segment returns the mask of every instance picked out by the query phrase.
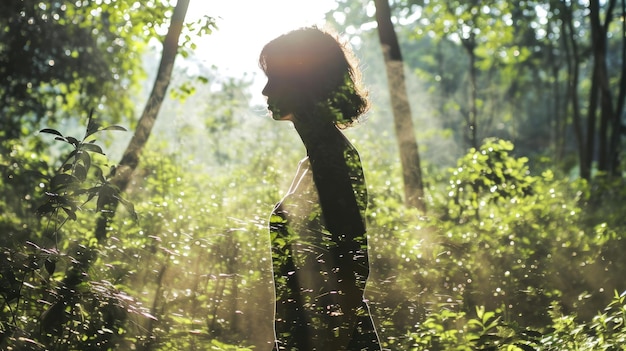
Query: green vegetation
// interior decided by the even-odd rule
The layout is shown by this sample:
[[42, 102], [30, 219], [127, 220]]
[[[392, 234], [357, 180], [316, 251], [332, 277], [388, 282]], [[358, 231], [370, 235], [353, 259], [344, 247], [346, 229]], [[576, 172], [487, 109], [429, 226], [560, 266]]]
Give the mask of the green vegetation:
[[[375, 307], [384, 310], [383, 334], [399, 345], [396, 349], [432, 350], [517, 349], [559, 350], [562, 345], [589, 343], [600, 333], [610, 334], [604, 346], [617, 345], [626, 331], [623, 327], [624, 295], [621, 281], [623, 240], [624, 222], [620, 220], [608, 224], [604, 215], [590, 214], [589, 187], [585, 181], [573, 182], [557, 178], [550, 170], [533, 177], [524, 159], [511, 156], [513, 144], [500, 140], [487, 140], [479, 150], [472, 149], [449, 171], [448, 186], [431, 192], [439, 197], [430, 204], [431, 212], [427, 218], [405, 211], [397, 202], [375, 199], [371, 215], [372, 229], [377, 258], [372, 261], [377, 276], [370, 292]], [[606, 201], [601, 204], [602, 211], [612, 213], [619, 204]], [[405, 340], [400, 335], [407, 329], [407, 324], [412, 325]], [[598, 321], [607, 319], [611, 322], [600, 326]], [[601, 349], [591, 345], [585, 350]]]
[[[404, 1], [395, 3], [396, 16], [405, 20], [425, 6], [419, 25], [407, 20], [398, 25], [409, 75], [408, 82], [422, 161], [427, 213], [404, 206], [400, 164], [387, 99], [382, 56], [371, 31], [360, 29], [358, 50], [374, 106], [366, 122], [346, 131], [362, 154], [370, 197], [368, 223], [372, 272], [366, 293], [382, 339], [389, 350], [623, 350], [626, 343], [626, 258], [626, 181], [623, 164], [600, 163], [600, 152], [610, 153], [611, 147], [595, 149], [598, 159], [586, 177], [575, 133], [575, 107], [590, 117], [593, 60], [588, 28], [592, 24], [583, 2], [550, 2], [550, 7], [526, 0], [526, 11], [512, 12], [508, 2], [492, 1], [494, 10], [455, 24], [431, 2]], [[291, 126], [262, 117], [261, 107], [249, 105], [250, 80], [221, 77], [218, 70], [200, 66], [198, 79], [177, 66], [171, 99], [165, 101], [160, 118], [124, 193], [110, 183], [126, 141], [134, 124], [128, 103], [144, 104], [131, 89], [73, 90], [80, 83], [42, 76], [26, 96], [11, 95], [12, 84], [1, 83], [3, 121], [18, 129], [5, 129], [0, 144], [0, 350], [266, 350], [272, 337], [272, 281], [267, 220], [274, 203], [279, 200], [303, 151]], [[451, 35], [469, 23], [483, 30], [476, 40], [476, 141], [467, 132], [469, 62], [461, 42]], [[136, 65], [142, 38], [128, 34], [126, 46], [106, 57], [107, 70], [61, 72], [85, 84], [114, 69], [124, 69], [129, 86], [139, 85], [140, 77], [115, 63], [131, 55], [124, 65]], [[577, 108], [568, 89], [568, 66], [562, 34], [572, 30], [580, 48]], [[83, 1], [84, 7], [57, 0], [66, 13], [92, 13], [93, 7], [115, 13], [112, 19], [121, 19], [131, 8], [116, 1]], [[369, 22], [362, 1], [345, 1], [345, 28]], [[608, 42], [608, 69], [619, 74], [623, 60], [621, 35]], [[94, 237], [98, 215], [111, 213], [112, 198], [121, 203], [108, 226], [106, 239]], [[137, 18], [168, 9], [155, 5], [132, 12]], [[46, 95], [48, 86], [72, 93], [63, 99]], [[112, 99], [112, 92], [125, 98], [90, 110], [81, 108]], [[193, 60], [193, 45], [186, 40], [185, 58]], [[8, 12], [0, 11], [0, 27], [8, 27]], [[486, 34], [489, 25], [504, 34], [496, 38]], [[507, 13], [518, 26], [501, 26]], [[618, 93], [620, 80], [612, 77], [609, 83]], [[56, 9], [31, 3], [38, 12]], [[608, 29], [619, 34], [622, 25], [612, 24]], [[569, 13], [578, 27], [567, 28]], [[439, 16], [440, 22], [423, 20], [428, 16]], [[110, 79], [104, 86], [122, 82]]]

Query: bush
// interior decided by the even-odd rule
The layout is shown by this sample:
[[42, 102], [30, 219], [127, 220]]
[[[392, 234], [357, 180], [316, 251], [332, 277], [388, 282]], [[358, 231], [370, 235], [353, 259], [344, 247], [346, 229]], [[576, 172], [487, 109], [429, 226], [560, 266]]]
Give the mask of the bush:
[[[459, 332], [444, 327], [458, 322], [477, 309], [498, 312], [504, 325], [541, 330], [552, 322], [551, 310], [556, 306], [566, 314], [576, 314], [580, 323], [594, 317], [599, 307], [609, 302], [612, 297], [606, 293], [624, 287], [621, 280], [608, 278], [623, 274], [617, 252], [608, 253], [621, 245], [621, 238], [604, 223], [597, 224], [585, 216], [588, 187], [586, 182], [557, 179], [552, 172], [546, 171], [539, 175], [532, 175], [526, 164], [528, 160], [511, 156], [512, 143], [500, 140], [487, 140], [479, 150], [470, 150], [449, 173], [448, 198], [431, 196], [439, 201], [429, 204], [430, 212], [426, 218], [404, 208], [394, 196], [373, 196], [370, 233], [375, 254], [373, 261], [374, 275], [369, 292], [375, 307], [384, 310], [381, 332], [386, 335], [394, 335], [387, 341], [401, 349], [410, 345], [410, 340], [436, 340], [436, 344], [445, 345], [447, 340], [467, 337], [469, 331]], [[410, 330], [411, 338], [397, 337], [404, 330]], [[442, 333], [426, 326], [433, 323], [442, 327]]]

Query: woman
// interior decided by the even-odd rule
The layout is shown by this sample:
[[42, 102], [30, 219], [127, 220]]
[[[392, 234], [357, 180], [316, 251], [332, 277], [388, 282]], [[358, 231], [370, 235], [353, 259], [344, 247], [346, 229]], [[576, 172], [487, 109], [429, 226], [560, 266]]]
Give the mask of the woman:
[[263, 93], [267, 98], [269, 110], [275, 120], [291, 121], [305, 145], [307, 156], [300, 162], [296, 175], [286, 196], [275, 207], [270, 219], [270, 229], [276, 298], [275, 323], [276, 340], [274, 350], [303, 351], [380, 350], [379, 341], [363, 293], [369, 272], [365, 223], [364, 217], [367, 203], [367, 192], [358, 153], [338, 128], [350, 126], [367, 108], [367, 100], [357, 86], [357, 71], [349, 61], [349, 52], [331, 35], [315, 27], [295, 30], [273, 40], [264, 47], [260, 56], [260, 64], [268, 79]]

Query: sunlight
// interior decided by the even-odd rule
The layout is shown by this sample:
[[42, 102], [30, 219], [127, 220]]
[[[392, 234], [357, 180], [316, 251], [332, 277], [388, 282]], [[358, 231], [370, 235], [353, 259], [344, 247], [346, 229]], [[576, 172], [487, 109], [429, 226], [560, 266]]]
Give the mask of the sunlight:
[[[237, 8], [227, 1], [192, 0], [182, 34], [170, 21], [180, 0], [1, 0], [0, 5], [0, 112], [0, 286], [0, 350], [212, 350], [267, 351], [279, 340], [281, 350], [372, 350], [376, 331], [385, 350], [500, 350], [584, 351], [616, 349], [625, 339], [626, 175], [621, 161], [625, 151], [618, 124], [599, 129], [603, 116], [619, 117], [622, 97], [603, 91], [620, 92], [620, 77], [626, 77], [622, 60], [624, 11], [607, 0], [562, 0], [560, 8], [533, 1], [476, 3], [470, 8], [462, 1], [385, 1], [392, 4], [404, 62], [385, 60], [369, 0], [342, 0], [341, 11], [334, 0], [240, 0]], [[260, 94], [266, 80], [256, 64], [263, 45], [282, 34], [323, 21], [325, 12], [333, 15], [341, 36], [353, 44], [372, 107], [360, 123], [343, 134], [331, 125], [355, 113], [337, 106], [358, 101], [352, 84], [325, 92], [313, 88], [348, 83], [349, 71], [331, 69], [323, 54], [340, 51], [316, 44], [315, 36], [296, 37], [265, 62], [303, 62], [303, 70], [286, 70], [267, 91], [271, 105]], [[270, 105], [276, 111], [291, 109], [293, 123], [275, 123], [268, 113]], [[418, 205], [410, 202], [415, 183], [425, 186]], [[338, 347], [292, 346], [301, 341], [308, 344], [328, 341]], [[412, 106], [398, 110], [394, 102], [399, 93]], [[176, 38], [182, 44], [174, 66], [171, 60]], [[415, 125], [407, 127], [396, 122], [402, 114]], [[595, 87], [597, 77], [616, 77]], [[598, 93], [607, 101], [592, 108]], [[576, 136], [594, 135], [594, 144]], [[189, 37], [212, 28], [212, 35]], [[577, 123], [595, 116], [598, 123]], [[602, 15], [600, 32], [594, 14]], [[321, 65], [304, 65], [312, 57]], [[586, 60], [603, 54], [607, 60]], [[407, 172], [416, 176], [404, 184]], [[420, 160], [407, 167], [406, 159]]]
[[191, 2], [188, 13], [188, 19], [192, 21], [206, 15], [217, 18], [218, 30], [211, 35], [198, 40], [197, 54], [206, 64], [217, 66], [224, 74], [237, 77], [241, 77], [245, 73], [252, 74], [257, 78], [252, 90], [253, 102], [265, 101], [260, 93], [264, 79], [257, 63], [258, 56], [264, 44], [276, 37], [295, 28], [313, 25], [324, 26], [324, 14], [335, 7], [335, 0], [318, 0], [314, 1], [298, 0], [278, 0], [237, 2], [196, 0]]

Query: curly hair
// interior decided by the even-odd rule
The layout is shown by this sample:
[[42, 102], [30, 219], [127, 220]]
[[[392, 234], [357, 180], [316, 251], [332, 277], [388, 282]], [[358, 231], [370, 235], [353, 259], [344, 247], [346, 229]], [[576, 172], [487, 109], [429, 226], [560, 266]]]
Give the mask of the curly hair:
[[307, 27], [297, 29], [280, 36], [266, 44], [259, 57], [259, 65], [266, 75], [275, 79], [281, 79], [297, 92], [302, 99], [300, 107], [303, 111], [312, 107], [329, 109], [334, 123], [341, 127], [348, 127], [355, 123], [361, 115], [367, 111], [369, 104], [366, 93], [360, 85], [360, 74], [353, 52], [333, 34], [315, 27]]

